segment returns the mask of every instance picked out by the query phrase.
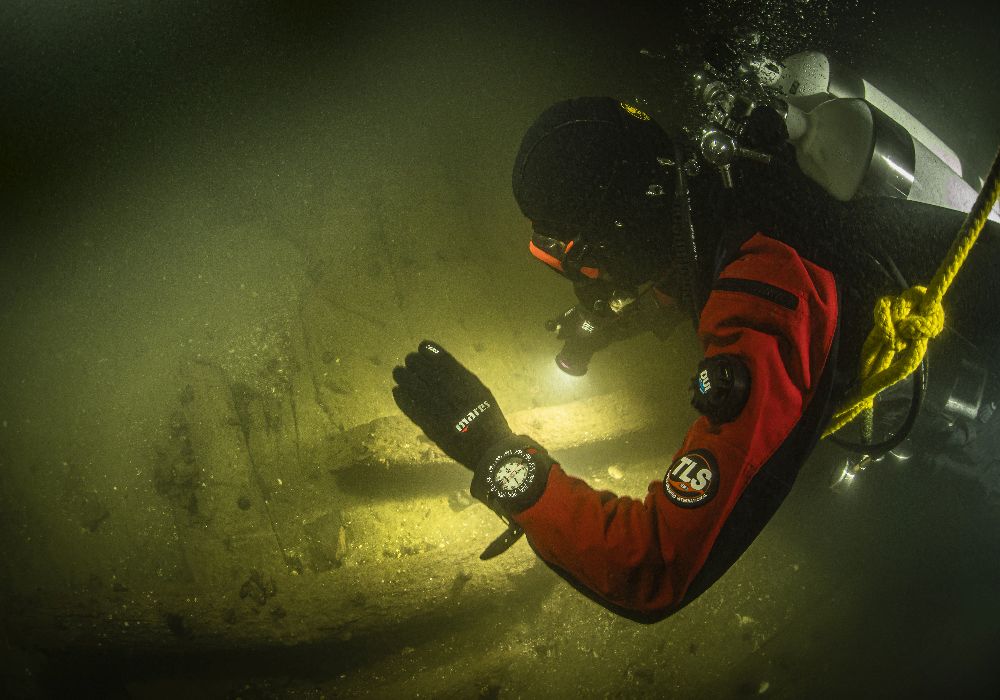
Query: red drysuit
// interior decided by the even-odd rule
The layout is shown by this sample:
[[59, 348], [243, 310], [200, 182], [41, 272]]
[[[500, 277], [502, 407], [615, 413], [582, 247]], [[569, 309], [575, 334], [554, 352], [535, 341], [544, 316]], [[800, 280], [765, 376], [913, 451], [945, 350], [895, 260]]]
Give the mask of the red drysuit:
[[[707, 357], [723, 353], [737, 356], [746, 364], [751, 378], [748, 399], [733, 421], [714, 426], [704, 415], [693, 423], [662, 480], [651, 483], [644, 501], [597, 491], [553, 464], [544, 492], [536, 503], [514, 517], [538, 555], [602, 601], [636, 613], [660, 613], [678, 608], [709, 555], [725, 523], [756, 473], [773, 460], [792, 460], [796, 469], [808, 457], [799, 449], [781, 450], [806, 413], [823, 408], [810, 405], [830, 359], [838, 322], [838, 295], [832, 273], [800, 257], [793, 248], [759, 233], [742, 245], [736, 258], [723, 268], [700, 315], [698, 332]], [[820, 420], [811, 420], [806, 428], [812, 437], [805, 442], [810, 450], [822, 425]]]

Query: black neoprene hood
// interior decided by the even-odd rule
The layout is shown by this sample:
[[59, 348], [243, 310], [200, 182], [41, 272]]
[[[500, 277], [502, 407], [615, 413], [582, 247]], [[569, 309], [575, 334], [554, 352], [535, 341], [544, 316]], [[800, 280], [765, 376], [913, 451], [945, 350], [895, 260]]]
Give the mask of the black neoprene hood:
[[[673, 192], [672, 173], [657, 162], [657, 157], [674, 158], [673, 146], [665, 132], [643, 113], [608, 97], [587, 97], [559, 102], [545, 110], [526, 132], [515, 161], [512, 178], [514, 196], [523, 214], [533, 221], [561, 231], [604, 231], [615, 222], [637, 217], [650, 210], [660, 210]], [[665, 194], [660, 197], [647, 195], [651, 185], [659, 185]]]
[[657, 124], [641, 111], [611, 98], [587, 97], [559, 102], [545, 110], [527, 130], [516, 158], [512, 176], [513, 193], [522, 213], [533, 222], [536, 231], [564, 241], [580, 238], [589, 243], [605, 244], [640, 264], [639, 259], [667, 249], [674, 184], [674, 171], [657, 162], [658, 156], [673, 160], [674, 150], [670, 138]]

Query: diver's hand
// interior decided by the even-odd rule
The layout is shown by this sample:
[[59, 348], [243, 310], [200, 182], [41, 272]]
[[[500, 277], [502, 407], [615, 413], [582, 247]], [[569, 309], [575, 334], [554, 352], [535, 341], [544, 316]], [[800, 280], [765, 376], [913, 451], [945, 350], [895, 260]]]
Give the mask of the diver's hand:
[[491, 446], [512, 435], [511, 431], [493, 395], [480, 380], [440, 346], [430, 341], [421, 341], [417, 351], [406, 356], [405, 365], [394, 367], [393, 377], [397, 385], [392, 391], [396, 404], [433, 441], [451, 458], [473, 471]]

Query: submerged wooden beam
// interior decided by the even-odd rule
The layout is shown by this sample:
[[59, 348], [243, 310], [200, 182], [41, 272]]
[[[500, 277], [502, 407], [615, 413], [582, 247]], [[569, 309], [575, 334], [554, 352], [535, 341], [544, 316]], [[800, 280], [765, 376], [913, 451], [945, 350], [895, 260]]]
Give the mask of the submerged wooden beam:
[[[660, 420], [660, 411], [647, 400], [625, 390], [561, 404], [522, 410], [508, 415], [508, 422], [515, 432], [529, 435], [542, 444], [551, 452], [570, 449], [600, 442], [615, 440], [650, 427]], [[330, 439], [330, 469], [348, 468], [365, 461], [386, 465], [434, 464], [452, 461], [426, 438], [405, 416], [397, 415], [377, 419]]]

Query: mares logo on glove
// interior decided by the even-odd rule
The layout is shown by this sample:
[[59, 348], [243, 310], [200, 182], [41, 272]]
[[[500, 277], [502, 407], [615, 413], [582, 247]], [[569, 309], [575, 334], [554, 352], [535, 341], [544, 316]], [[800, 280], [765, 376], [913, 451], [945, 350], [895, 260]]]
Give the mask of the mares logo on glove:
[[467, 432], [470, 425], [479, 415], [492, 406], [488, 401], [484, 401], [471, 411], [464, 417], [456, 423], [455, 428], [456, 432]]
[[672, 502], [681, 507], [690, 508], [701, 506], [710, 501], [718, 490], [719, 472], [716, 460], [712, 454], [706, 450], [695, 450], [678, 458], [669, 468], [663, 480], [664, 493]]

